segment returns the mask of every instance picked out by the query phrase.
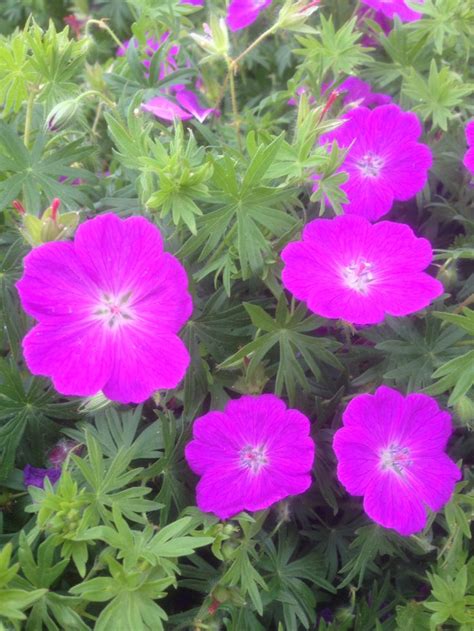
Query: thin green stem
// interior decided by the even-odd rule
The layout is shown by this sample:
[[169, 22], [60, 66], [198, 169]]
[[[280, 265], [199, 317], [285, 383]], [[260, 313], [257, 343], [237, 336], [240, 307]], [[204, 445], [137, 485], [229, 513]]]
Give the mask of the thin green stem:
[[274, 25], [265, 31], [251, 44], [231, 62], [231, 66], [234, 70], [240, 61], [250, 52], [257, 46], [265, 39], [270, 35], [274, 33], [276, 29], [276, 25]]
[[104, 19], [100, 20], [94, 19], [90, 19], [86, 25], [85, 31], [87, 36], [89, 33], [89, 26], [93, 25], [97, 25], [101, 29], [107, 31], [111, 37], [119, 47], [123, 46], [123, 42], [119, 39], [106, 23]]
[[230, 63], [229, 68], [229, 81], [231, 98], [233, 115], [234, 115], [237, 139], [240, 150], [242, 150], [242, 143], [240, 133], [240, 118], [237, 101], [236, 95], [234, 73], [232, 63]]
[[25, 148], [29, 148], [31, 132], [33, 111], [35, 99], [35, 92], [32, 88], [27, 101], [26, 115], [25, 116], [24, 139]]

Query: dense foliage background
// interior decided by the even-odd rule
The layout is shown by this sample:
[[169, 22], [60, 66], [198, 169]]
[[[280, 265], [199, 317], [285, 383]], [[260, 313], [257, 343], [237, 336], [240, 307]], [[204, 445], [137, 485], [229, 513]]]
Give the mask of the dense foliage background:
[[[225, 0], [208, 0], [204, 9], [170, 0], [80, 0], [3, 0], [0, 4], [0, 104], [0, 189], [2, 326], [0, 336], [0, 629], [108, 629], [349, 630], [472, 629], [474, 624], [474, 563], [470, 555], [474, 497], [472, 490], [474, 335], [474, 186], [461, 161], [466, 149], [464, 126], [474, 114], [474, 4], [455, 0], [426, 0], [423, 20], [404, 24], [396, 20], [388, 36], [374, 23], [357, 19], [357, 1], [329, 0], [307, 18], [290, 1], [286, 21], [277, 15], [283, 3], [276, 0], [251, 28], [228, 35], [218, 18], [225, 16]], [[12, 205], [18, 199], [29, 214], [39, 218], [55, 197], [61, 199], [61, 211], [80, 211], [81, 219], [109, 210], [121, 216], [144, 214], [160, 227], [169, 249], [188, 269], [195, 310], [183, 333], [193, 362], [180, 389], [160, 393], [142, 406], [119, 406], [99, 396], [86, 400], [61, 398], [47, 380], [30, 375], [22, 359], [21, 339], [32, 324], [21, 310], [14, 285], [31, 244], [48, 240], [47, 226], [21, 216]], [[420, 314], [354, 330], [345, 324], [313, 316], [282, 289], [280, 252], [309, 219], [341, 213], [343, 175], [336, 173], [344, 152], [317, 146], [318, 137], [335, 126], [341, 100], [329, 104], [323, 83], [339, 84], [350, 75], [358, 75], [406, 109], [418, 112], [435, 159], [428, 186], [411, 202], [396, 204], [387, 218], [409, 224], [436, 247], [435, 275], [445, 284], [445, 295]], [[430, 519], [422, 534], [406, 538], [373, 524], [337, 481], [331, 442], [346, 403], [357, 393], [371, 391], [383, 382], [404, 392], [427, 391], [452, 413], [455, 430], [449, 446], [450, 456], [462, 466], [464, 478], [446, 509]], [[195, 478], [183, 460], [183, 448], [190, 438], [193, 418], [210, 409], [221, 409], [228, 397], [265, 391], [280, 395], [310, 417], [317, 449], [312, 490], [269, 510], [223, 523], [195, 508]], [[201, 78], [200, 98], [221, 114], [168, 125], [140, 109], [140, 104], [177, 81], [192, 86]], [[25, 489], [22, 471], [27, 464], [46, 468], [50, 451], [62, 436], [83, 445], [68, 456], [58, 485]], [[147, 38], [167, 32], [171, 34], [145, 70], [142, 61]], [[159, 80], [160, 64], [175, 44], [179, 44], [178, 69]], [[133, 34], [140, 44], [116, 58], [118, 44]], [[319, 191], [312, 195], [312, 173], [319, 173]], [[304, 85], [305, 93], [288, 103]]]

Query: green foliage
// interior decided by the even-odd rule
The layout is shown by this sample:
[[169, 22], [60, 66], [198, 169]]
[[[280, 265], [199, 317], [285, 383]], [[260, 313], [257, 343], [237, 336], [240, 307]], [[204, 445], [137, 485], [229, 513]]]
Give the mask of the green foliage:
[[[0, 629], [20, 631], [189, 629], [239, 631], [405, 631], [470, 630], [474, 624], [474, 566], [472, 561], [474, 376], [473, 188], [463, 164], [466, 122], [472, 117], [474, 5], [456, 0], [424, 0], [421, 19], [409, 23], [394, 19], [388, 34], [352, 0], [317, 3], [273, 1], [251, 27], [230, 33], [223, 17], [229, 2], [209, 1], [204, 9], [176, 0], [75, 0], [4, 0], [0, 26], [0, 315]], [[186, 376], [176, 389], [157, 392], [142, 405], [118, 405], [100, 393], [83, 399], [59, 395], [47, 379], [29, 374], [22, 353], [22, 338], [34, 324], [22, 310], [16, 288], [27, 252], [47, 240], [71, 238], [77, 224], [104, 212], [147, 216], [162, 232], [165, 249], [180, 258], [188, 274], [194, 312], [180, 334], [192, 357]], [[320, 141], [351, 107], [333, 92], [351, 75], [369, 82], [373, 91], [386, 93], [403, 109], [417, 112], [423, 124], [423, 141], [435, 154], [429, 180], [417, 197], [395, 205], [383, 220], [406, 223], [431, 242], [436, 254], [428, 272], [443, 282], [446, 292], [423, 311], [404, 318], [387, 317], [379, 326], [357, 326], [318, 317], [284, 291], [280, 252], [310, 220], [342, 214], [347, 199], [341, 188], [349, 176], [342, 169], [346, 151]], [[405, 538], [368, 520], [361, 498], [350, 496], [338, 482], [333, 437], [349, 400], [384, 383], [403, 392], [427, 392], [452, 411], [453, 431], [446, 452], [464, 473], [446, 507], [429, 515], [423, 531]], [[196, 416], [223, 409], [229, 399], [272, 391], [310, 418], [316, 452], [311, 489], [261, 512], [238, 514], [224, 522], [195, 508], [197, 480], [183, 458]], [[195, 91], [202, 105], [220, 111], [204, 120], [162, 121], [140, 107], [155, 95], [175, 100], [176, 83]], [[25, 488], [24, 466], [52, 467], [55, 444], [64, 437], [75, 442], [62, 463], [59, 482]], [[124, 56], [115, 55], [119, 42], [134, 37]], [[53, 219], [51, 201], [61, 199], [61, 215]], [[150, 39], [161, 42], [154, 51]]]

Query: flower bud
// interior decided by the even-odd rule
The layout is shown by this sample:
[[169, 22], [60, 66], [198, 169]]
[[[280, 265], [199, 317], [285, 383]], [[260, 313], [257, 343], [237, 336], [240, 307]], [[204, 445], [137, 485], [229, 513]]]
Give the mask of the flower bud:
[[464, 394], [459, 400], [454, 407], [456, 413], [463, 425], [470, 426], [474, 426], [474, 401], [468, 396]]
[[75, 116], [79, 107], [78, 99], [69, 99], [55, 105], [46, 118], [45, 129], [51, 131], [58, 131], [68, 126]]
[[199, 35], [191, 32], [191, 38], [204, 50], [211, 54], [207, 59], [214, 57], [223, 57], [227, 59], [229, 50], [229, 40], [227, 27], [224, 19], [218, 19], [213, 15], [211, 18], [211, 25], [205, 24], [203, 26], [206, 35]]
[[300, 32], [306, 32], [310, 33], [315, 31], [310, 27], [305, 25], [306, 19], [319, 8], [319, 0], [309, 1], [304, 0], [302, 1], [287, 0], [281, 9], [275, 26], [276, 29], [283, 29]]

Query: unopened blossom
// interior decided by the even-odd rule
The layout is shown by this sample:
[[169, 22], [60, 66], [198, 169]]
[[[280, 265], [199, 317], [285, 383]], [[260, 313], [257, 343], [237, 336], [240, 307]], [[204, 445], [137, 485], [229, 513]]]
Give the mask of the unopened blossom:
[[283, 284], [296, 298], [305, 302], [311, 311], [326, 318], [339, 319], [355, 324], [364, 325], [381, 323], [386, 315], [405, 316], [424, 308], [444, 292], [442, 283], [423, 271], [431, 264], [433, 253], [429, 240], [416, 237], [409, 225], [385, 221], [373, 224], [363, 217], [355, 215], [344, 215], [329, 219], [317, 219], [307, 224], [303, 231], [302, 240], [288, 244], [280, 254], [285, 264], [282, 274]]
[[272, 0], [232, 0], [228, 7], [226, 20], [227, 24], [231, 31], [236, 31], [248, 27], [256, 21], [262, 11], [268, 7], [271, 4]]
[[24, 310], [39, 322], [23, 339], [23, 351], [27, 365], [33, 374], [51, 377], [57, 391], [65, 395], [92, 396], [101, 391], [110, 399], [124, 403], [139, 403], [151, 396], [155, 390], [174, 388], [183, 378], [189, 363], [188, 351], [177, 334], [192, 313], [192, 301], [187, 289], [187, 277], [184, 268], [174, 256], [163, 251], [163, 244], [159, 229], [144, 217], [133, 217], [123, 220], [110, 212], [83, 223], [76, 231], [74, 242], [50, 242], [33, 249], [24, 259], [24, 275], [16, 285]]
[[73, 440], [61, 439], [50, 451], [48, 455], [48, 461], [55, 467], [59, 467], [67, 458], [70, 452], [73, 451], [79, 447], [79, 443]]
[[428, 508], [434, 512], [439, 511], [451, 498], [455, 484], [461, 477], [460, 468], [444, 453], [452, 430], [451, 416], [439, 408], [435, 399], [424, 394], [415, 393], [404, 396], [395, 390], [381, 385], [373, 395], [365, 394], [356, 396], [348, 405], [343, 415], [343, 427], [337, 431], [334, 437], [333, 447], [338, 460], [337, 473], [339, 480], [350, 494], [364, 497], [364, 510], [371, 519], [382, 526], [396, 530], [399, 534], [407, 536], [421, 531], [426, 525]]
[[212, 512], [222, 519], [227, 519], [244, 510], [253, 511], [264, 509], [288, 496], [300, 494], [307, 490], [311, 483], [311, 470], [314, 458], [314, 441], [309, 437], [310, 421], [299, 411], [287, 408], [284, 402], [273, 395], [265, 394], [257, 396], [243, 396], [239, 399], [229, 401], [223, 412], [212, 411], [195, 420], [193, 427], [193, 440], [186, 446], [185, 457], [190, 467], [201, 479], [197, 486], [197, 505], [204, 512]]
[[466, 126], [465, 132], [468, 149], [464, 157], [464, 166], [474, 175], [474, 120], [471, 120]]
[[[361, 0], [364, 4], [373, 9], [380, 12], [391, 19], [398, 17], [403, 22], [409, 22], [417, 20], [421, 18], [422, 14], [410, 8], [405, 0]], [[419, 0], [418, 5], [419, 3], [421, 9], [425, 0]], [[416, 5], [416, 0], [412, 3]]]
[[24, 486], [32, 486], [40, 488], [44, 488], [44, 481], [47, 476], [51, 484], [55, 484], [59, 479], [61, 475], [61, 467], [54, 467], [46, 469], [34, 467], [28, 464], [27, 464], [23, 470]]
[[371, 110], [366, 107], [358, 107], [349, 111], [343, 118], [344, 122], [341, 126], [320, 138], [322, 144], [337, 141], [338, 146], [349, 150], [339, 170], [348, 174], [349, 178], [341, 187], [347, 195], [349, 202], [342, 205], [345, 213], [362, 215], [371, 220], [376, 220], [389, 212], [395, 201], [407, 201], [416, 195], [426, 184], [429, 170], [432, 164], [432, 153], [428, 146], [418, 142], [423, 130], [417, 115], [412, 112], [405, 112], [395, 104], [387, 104]]

